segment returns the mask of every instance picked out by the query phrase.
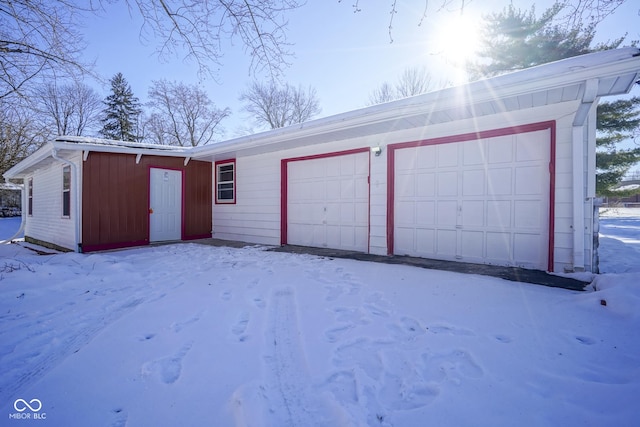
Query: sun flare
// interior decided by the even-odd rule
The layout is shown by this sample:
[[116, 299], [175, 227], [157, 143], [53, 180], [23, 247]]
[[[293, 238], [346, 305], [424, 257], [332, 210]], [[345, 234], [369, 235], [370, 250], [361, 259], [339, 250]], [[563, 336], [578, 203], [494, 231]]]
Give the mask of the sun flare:
[[449, 19], [442, 21], [436, 31], [436, 38], [435, 45], [437, 52], [443, 56], [446, 61], [456, 66], [462, 66], [475, 55], [479, 47], [479, 28], [477, 20], [468, 14], [454, 15]]

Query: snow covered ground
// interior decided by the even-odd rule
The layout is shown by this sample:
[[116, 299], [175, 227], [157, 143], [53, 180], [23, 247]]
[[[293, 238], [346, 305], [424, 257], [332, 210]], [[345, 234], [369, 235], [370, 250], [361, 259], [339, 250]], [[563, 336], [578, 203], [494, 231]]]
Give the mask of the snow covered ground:
[[[636, 426], [640, 415], [640, 214], [620, 210], [608, 212], [602, 221], [601, 273], [587, 292], [576, 292], [479, 276], [391, 265], [265, 251], [265, 247], [230, 248], [183, 244], [84, 255], [72, 253], [40, 256], [15, 244], [0, 246], [0, 425], [103, 426], [479, 426]], [[0, 230], [9, 223], [0, 219]]]

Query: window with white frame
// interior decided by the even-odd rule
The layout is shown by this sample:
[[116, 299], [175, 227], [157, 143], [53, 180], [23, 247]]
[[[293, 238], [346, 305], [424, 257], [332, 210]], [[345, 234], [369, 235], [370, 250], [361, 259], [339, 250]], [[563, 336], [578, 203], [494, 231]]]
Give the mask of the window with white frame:
[[70, 217], [70, 198], [71, 176], [71, 170], [70, 166], [63, 166], [63, 180], [62, 203], [62, 217]]
[[27, 195], [28, 199], [27, 206], [28, 204], [28, 209], [27, 211], [28, 215], [33, 215], [33, 178], [29, 178], [28, 183], [28, 190]]
[[216, 203], [235, 203], [235, 160], [225, 161], [216, 163]]

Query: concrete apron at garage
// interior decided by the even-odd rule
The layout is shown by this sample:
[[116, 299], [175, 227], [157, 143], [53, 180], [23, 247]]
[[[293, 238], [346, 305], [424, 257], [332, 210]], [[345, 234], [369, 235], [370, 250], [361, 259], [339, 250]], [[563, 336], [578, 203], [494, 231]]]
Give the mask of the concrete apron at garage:
[[[490, 276], [512, 281], [535, 284], [578, 291], [582, 291], [590, 282], [578, 280], [577, 279], [550, 274], [544, 271], [512, 267], [478, 264], [430, 259], [407, 256], [388, 256], [368, 254], [360, 252], [325, 248], [320, 248], [291, 245], [284, 245], [279, 247], [267, 247], [269, 251], [314, 255], [322, 257], [350, 259], [391, 264], [401, 264], [430, 269]], [[221, 246], [239, 248], [257, 245], [250, 243], [211, 238], [194, 240], [185, 243], [195, 243], [213, 246]]]
[[550, 274], [544, 271], [512, 267], [478, 264], [430, 259], [406, 256], [391, 256], [375, 255], [358, 252], [330, 249], [285, 245], [269, 249], [269, 251], [308, 254], [332, 258], [343, 258], [363, 261], [378, 262], [392, 264], [401, 264], [430, 269], [441, 270], [462, 273], [485, 275], [517, 282], [522, 282], [579, 291], [583, 291], [589, 283], [577, 279]]

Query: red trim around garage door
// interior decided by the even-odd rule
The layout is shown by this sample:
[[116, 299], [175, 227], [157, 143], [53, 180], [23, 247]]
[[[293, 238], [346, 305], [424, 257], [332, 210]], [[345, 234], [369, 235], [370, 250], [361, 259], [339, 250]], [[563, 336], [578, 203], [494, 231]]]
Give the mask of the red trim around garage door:
[[288, 178], [288, 165], [290, 162], [299, 161], [310, 160], [347, 155], [366, 152], [370, 152], [370, 147], [365, 147], [356, 149], [305, 156], [292, 158], [282, 159], [281, 162], [281, 240], [281, 245], [286, 245], [288, 240], [287, 233], [287, 211]]
[[504, 128], [469, 133], [388, 145], [387, 161], [387, 250], [389, 255], [394, 255], [394, 232], [395, 168], [395, 151], [399, 149], [467, 141], [531, 132], [550, 129], [550, 159], [549, 163], [550, 181], [549, 195], [550, 199], [549, 208], [548, 265], [547, 270], [553, 273], [554, 256], [555, 177], [556, 127], [556, 121], [548, 121]]

